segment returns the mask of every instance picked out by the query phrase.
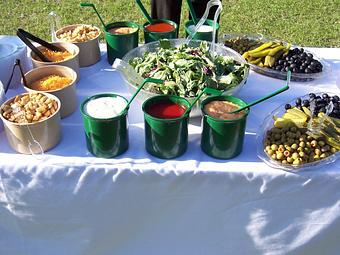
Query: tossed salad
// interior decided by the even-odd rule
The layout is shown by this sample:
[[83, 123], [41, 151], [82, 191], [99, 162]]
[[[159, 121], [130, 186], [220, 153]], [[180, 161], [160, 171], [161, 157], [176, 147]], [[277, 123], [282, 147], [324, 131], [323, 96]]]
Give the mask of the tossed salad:
[[190, 47], [186, 44], [181, 44], [178, 48], [170, 47], [169, 41], [161, 41], [159, 50], [156, 52], [146, 52], [143, 57], [137, 57], [130, 60], [129, 63], [136, 71], [140, 75], [144, 78], [149, 77], [165, 80], [165, 84], [149, 84], [145, 89], [152, 92], [160, 94], [167, 94], [176, 95], [184, 97], [195, 97], [206, 87], [212, 88], [225, 91], [233, 88], [240, 84], [247, 74], [249, 69], [248, 64], [239, 63], [230, 57], [221, 55], [213, 56], [209, 50], [209, 46], [206, 42], [202, 42], [199, 47], [194, 48]]

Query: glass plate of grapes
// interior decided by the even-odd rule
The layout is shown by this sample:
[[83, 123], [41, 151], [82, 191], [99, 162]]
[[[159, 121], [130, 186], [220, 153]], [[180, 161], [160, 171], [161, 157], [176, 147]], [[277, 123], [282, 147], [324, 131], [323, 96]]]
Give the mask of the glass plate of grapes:
[[[252, 70], [258, 73], [274, 78], [285, 80], [287, 75], [287, 71], [291, 70], [292, 74], [291, 79], [293, 81], [302, 82], [306, 82], [310, 81], [324, 77], [329, 74], [331, 69], [330, 64], [323, 59], [318, 57], [310, 51], [300, 48], [293, 46], [286, 55], [283, 55], [276, 59], [272, 67], [263, 67], [253, 64], [249, 63]], [[287, 45], [288, 44], [282, 41], [283, 45]]]

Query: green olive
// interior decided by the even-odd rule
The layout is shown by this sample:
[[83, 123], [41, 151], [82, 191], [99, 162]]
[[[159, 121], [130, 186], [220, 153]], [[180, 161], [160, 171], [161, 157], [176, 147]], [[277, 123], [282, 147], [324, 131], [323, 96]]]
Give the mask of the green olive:
[[279, 148], [278, 147], [276, 144], [272, 144], [271, 147], [272, 150], [275, 151]]
[[295, 143], [291, 145], [291, 148], [295, 150], [298, 148], [298, 145]]
[[311, 145], [314, 149], [318, 144], [318, 142], [316, 140], [313, 140], [311, 141]]
[[276, 158], [279, 160], [283, 159], [283, 153], [281, 152], [277, 152], [276, 154]]
[[321, 140], [322, 141], [318, 141], [318, 145], [321, 147], [325, 146], [325, 142]]
[[321, 150], [319, 149], [315, 149], [314, 152], [315, 155], [321, 155]]
[[294, 160], [298, 159], [299, 155], [298, 153], [294, 152], [292, 155], [292, 157]]

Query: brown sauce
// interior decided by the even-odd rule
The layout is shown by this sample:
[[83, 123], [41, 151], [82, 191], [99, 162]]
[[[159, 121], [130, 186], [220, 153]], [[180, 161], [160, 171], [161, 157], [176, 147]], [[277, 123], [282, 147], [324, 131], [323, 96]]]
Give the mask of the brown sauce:
[[238, 105], [227, 101], [219, 101], [215, 100], [217, 101], [212, 101], [208, 103], [204, 106], [204, 112], [210, 116], [218, 119], [225, 120], [231, 120], [240, 118], [246, 113], [243, 111], [235, 113], [228, 113], [240, 108]]
[[108, 28], [108, 32], [112, 34], [128, 34], [133, 33], [138, 30], [136, 29], [138, 28], [130, 27], [113, 27], [109, 29]]

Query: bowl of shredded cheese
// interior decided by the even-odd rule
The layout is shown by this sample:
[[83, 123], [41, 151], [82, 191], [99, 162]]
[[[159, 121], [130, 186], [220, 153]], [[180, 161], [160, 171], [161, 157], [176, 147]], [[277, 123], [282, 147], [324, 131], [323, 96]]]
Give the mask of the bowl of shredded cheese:
[[32, 50], [30, 54], [34, 68], [42, 66], [57, 65], [62, 66], [66, 66], [72, 68], [77, 74], [77, 81], [78, 81], [80, 77], [79, 62], [79, 47], [76, 45], [72, 43], [66, 42], [56, 42], [52, 43], [52, 44], [57, 46], [63, 49], [63, 51], [53, 51], [44, 47], [45, 46], [39, 46], [37, 47], [46, 57], [52, 61], [53, 62], [45, 62], [40, 59]]
[[47, 66], [42, 66], [34, 69], [26, 73], [25, 76], [27, 86], [24, 85], [24, 89], [29, 92], [43, 92], [52, 94], [57, 97], [58, 97], [61, 103], [61, 107], [60, 114], [62, 119], [75, 111], [77, 107], [76, 86], [77, 75], [75, 71], [68, 67], [64, 66], [52, 65]]
[[55, 32], [55, 37], [57, 41], [65, 42], [69, 42], [74, 44], [78, 46], [80, 51], [79, 56], [79, 63], [80, 67], [84, 67], [92, 65], [99, 61], [100, 59], [99, 37], [101, 32], [99, 28], [91, 25], [81, 24], [77, 24], [75, 25], [69, 25], [61, 28]]

